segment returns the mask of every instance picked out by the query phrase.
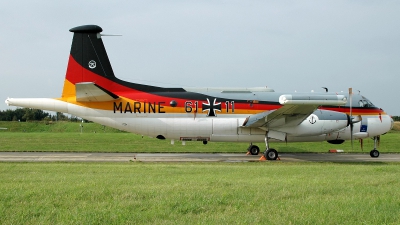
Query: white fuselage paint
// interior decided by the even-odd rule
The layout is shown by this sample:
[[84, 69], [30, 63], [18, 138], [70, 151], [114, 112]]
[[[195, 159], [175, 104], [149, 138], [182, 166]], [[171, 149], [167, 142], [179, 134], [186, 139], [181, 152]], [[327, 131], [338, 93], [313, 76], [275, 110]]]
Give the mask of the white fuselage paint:
[[[7, 99], [6, 104], [11, 105], [67, 113], [107, 126], [134, 133], [155, 137], [161, 135], [167, 139], [178, 140], [205, 140], [221, 142], [263, 142], [266, 134], [266, 130], [254, 128], [241, 127], [248, 114], [222, 114], [217, 117], [208, 117], [204, 114], [198, 114], [195, 116], [191, 113], [186, 114], [162, 113], [114, 113], [113, 111], [94, 109], [81, 106], [49, 98], [34, 99], [30, 98], [19, 98], [17, 99]], [[347, 122], [342, 120], [319, 120], [317, 115], [312, 114], [297, 126], [274, 129], [270, 136], [272, 141], [302, 142], [332, 140], [351, 140], [350, 129], [347, 125]], [[391, 120], [389, 116], [385, 115], [380, 117], [374, 116], [367, 117], [362, 119], [367, 121], [368, 127], [367, 132], [359, 132], [361, 127], [361, 123], [354, 124], [354, 131], [362, 138], [376, 136], [389, 131], [391, 126]]]

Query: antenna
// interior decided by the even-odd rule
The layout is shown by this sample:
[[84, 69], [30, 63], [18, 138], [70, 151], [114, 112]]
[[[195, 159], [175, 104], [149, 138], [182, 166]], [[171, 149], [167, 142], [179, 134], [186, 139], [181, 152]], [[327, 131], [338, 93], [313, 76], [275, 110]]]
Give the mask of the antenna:
[[122, 34], [100, 34], [100, 36], [122, 36]]

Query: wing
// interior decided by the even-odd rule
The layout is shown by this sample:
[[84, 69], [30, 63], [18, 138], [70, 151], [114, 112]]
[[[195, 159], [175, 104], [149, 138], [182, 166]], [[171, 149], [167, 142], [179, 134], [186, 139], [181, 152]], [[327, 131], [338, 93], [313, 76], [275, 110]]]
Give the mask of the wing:
[[245, 127], [270, 128], [288, 126], [294, 126], [299, 124], [318, 108], [319, 106], [328, 105], [335, 106], [342, 105], [346, 104], [347, 100], [344, 95], [314, 95], [310, 96], [306, 95], [281, 95], [279, 99], [279, 103], [283, 106], [277, 110], [265, 112], [249, 116], [245, 121], [242, 126]]
[[109, 101], [114, 100], [119, 98], [118, 96], [104, 89], [92, 82], [84, 82], [80, 83], [76, 83], [76, 101], [81, 102], [96, 102]]

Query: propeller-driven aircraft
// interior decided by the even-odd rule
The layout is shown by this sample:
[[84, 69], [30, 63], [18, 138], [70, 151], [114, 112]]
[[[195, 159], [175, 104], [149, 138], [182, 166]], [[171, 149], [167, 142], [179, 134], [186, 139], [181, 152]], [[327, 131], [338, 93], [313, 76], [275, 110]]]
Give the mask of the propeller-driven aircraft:
[[265, 150], [263, 156], [271, 161], [278, 159], [278, 153], [274, 148], [270, 148], [270, 143], [275, 141], [288, 142], [303, 142], [326, 141], [333, 144], [340, 144], [347, 140], [374, 138], [374, 147], [370, 153], [371, 157], [378, 157], [377, 143], [381, 135], [389, 131], [393, 125], [391, 117], [360, 94], [353, 94], [351, 90], [346, 94], [327, 93], [328, 89], [322, 93], [278, 93], [267, 87], [243, 88], [166, 88], [128, 82], [118, 79], [114, 74], [102, 40], [102, 28], [96, 25], [82, 25], [69, 30], [74, 33], [62, 94], [60, 98], [8, 98], [5, 103], [9, 105], [67, 113], [104, 125], [126, 131], [163, 139], [186, 141], [201, 141], [205, 144], [210, 141], [221, 142], [249, 142], [248, 152], [254, 155], [259, 154], [260, 148], [252, 143], [265, 141]]

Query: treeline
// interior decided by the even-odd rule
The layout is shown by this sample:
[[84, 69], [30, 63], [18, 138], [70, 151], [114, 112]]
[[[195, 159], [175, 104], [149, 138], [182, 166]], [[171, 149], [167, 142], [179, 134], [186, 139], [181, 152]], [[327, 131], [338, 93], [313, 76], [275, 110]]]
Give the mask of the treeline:
[[74, 117], [75, 116], [69, 117], [67, 116], [62, 113], [58, 112], [54, 115], [51, 114], [39, 109], [22, 108], [18, 108], [14, 110], [8, 109], [4, 111], [0, 111], [0, 121], [18, 121], [22, 122], [31, 121], [66, 121], [77, 122], [81, 120], [80, 118]]
[[393, 120], [396, 121], [400, 121], [400, 116], [392, 116]]

